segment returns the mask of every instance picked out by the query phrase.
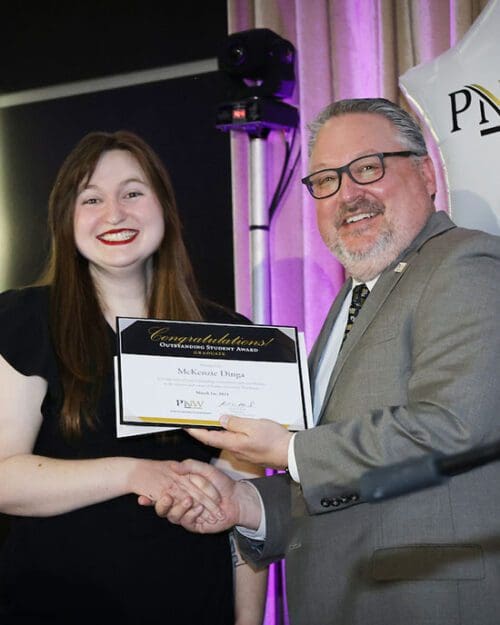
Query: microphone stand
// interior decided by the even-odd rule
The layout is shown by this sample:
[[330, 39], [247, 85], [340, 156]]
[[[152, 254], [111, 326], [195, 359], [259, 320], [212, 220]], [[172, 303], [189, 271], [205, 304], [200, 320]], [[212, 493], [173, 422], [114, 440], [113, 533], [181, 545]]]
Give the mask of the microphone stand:
[[436, 453], [374, 469], [367, 472], [360, 478], [360, 497], [362, 501], [376, 502], [442, 484], [451, 477], [495, 461], [500, 460], [500, 440], [486, 445], [473, 448], [464, 452], [448, 455]]

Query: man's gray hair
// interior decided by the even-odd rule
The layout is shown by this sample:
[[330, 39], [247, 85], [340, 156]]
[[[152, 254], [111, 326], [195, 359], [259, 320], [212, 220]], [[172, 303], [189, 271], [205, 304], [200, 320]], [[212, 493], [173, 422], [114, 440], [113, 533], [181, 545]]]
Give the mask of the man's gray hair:
[[362, 99], [346, 99], [337, 101], [330, 104], [320, 112], [317, 116], [308, 126], [310, 133], [308, 145], [309, 157], [317, 140], [318, 132], [329, 119], [351, 113], [372, 113], [380, 115], [389, 120], [397, 131], [402, 144], [409, 149], [414, 151], [420, 156], [427, 155], [427, 147], [421, 130], [415, 119], [399, 106], [389, 100], [381, 98], [366, 98]]

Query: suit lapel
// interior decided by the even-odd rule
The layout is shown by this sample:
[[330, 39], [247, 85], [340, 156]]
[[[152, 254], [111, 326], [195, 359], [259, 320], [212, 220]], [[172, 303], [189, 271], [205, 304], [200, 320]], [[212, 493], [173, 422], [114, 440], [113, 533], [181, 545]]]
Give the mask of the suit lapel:
[[[423, 229], [408, 248], [382, 273], [362, 308], [338, 356], [330, 378], [319, 417], [318, 423], [321, 423], [326, 408], [328, 404], [336, 382], [350, 354], [370, 325], [382, 306], [417, 256], [425, 242], [437, 235], [456, 226], [443, 211], [433, 214]], [[315, 360], [311, 360], [310, 377], [313, 385], [321, 352], [328, 338], [346, 295], [351, 287], [352, 281], [348, 280], [337, 297], [311, 354]]]
[[314, 382], [320, 359], [332, 330], [337, 317], [347, 294], [350, 290], [352, 286], [352, 281], [349, 277], [341, 288], [334, 301], [328, 313], [324, 323], [309, 356], [309, 376], [312, 383]]
[[380, 277], [364, 304], [360, 312], [339, 353], [328, 384], [318, 422], [319, 424], [322, 420], [325, 409], [328, 405], [336, 382], [350, 354], [366, 331], [382, 306], [396, 285], [403, 276], [404, 272], [385, 271]]

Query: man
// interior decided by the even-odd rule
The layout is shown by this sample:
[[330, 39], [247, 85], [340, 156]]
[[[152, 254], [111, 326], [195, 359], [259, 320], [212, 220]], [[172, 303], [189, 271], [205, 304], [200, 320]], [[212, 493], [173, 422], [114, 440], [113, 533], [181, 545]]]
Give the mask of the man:
[[287, 594], [291, 625], [458, 625], [497, 625], [500, 611], [500, 472], [497, 463], [457, 476], [444, 485], [373, 505], [360, 500], [359, 480], [365, 471], [435, 451], [454, 453], [500, 438], [500, 383], [497, 372], [500, 355], [500, 238], [456, 227], [444, 212], [434, 212], [435, 176], [419, 127], [405, 111], [383, 99], [338, 101], [323, 111], [312, 125], [310, 173], [303, 181], [316, 200], [318, 224], [323, 239], [351, 275], [335, 300], [309, 359], [317, 427], [292, 435], [271, 421], [223, 418], [224, 432], [191, 431], [196, 438], [239, 454], [241, 458], [279, 468], [288, 467], [289, 473], [236, 484], [213, 469], [189, 460], [179, 471], [201, 474], [219, 489], [222, 515], [210, 524], [198, 517], [202, 507], [167, 498], [157, 503], [157, 513], [198, 532], [216, 531], [233, 524], [251, 528], [239, 542], [245, 556], [258, 564], [286, 557]]

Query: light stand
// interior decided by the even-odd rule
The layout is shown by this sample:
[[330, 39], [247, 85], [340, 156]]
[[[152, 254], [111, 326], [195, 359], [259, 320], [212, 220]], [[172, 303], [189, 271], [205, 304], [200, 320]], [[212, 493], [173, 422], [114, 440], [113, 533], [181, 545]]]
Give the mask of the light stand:
[[252, 285], [252, 304], [253, 322], [260, 324], [269, 324], [271, 319], [270, 292], [269, 224], [269, 215], [267, 203], [266, 182], [266, 138], [250, 136], [250, 221], [249, 225], [250, 247], [252, 269], [251, 273]]
[[[270, 215], [267, 195], [266, 172], [267, 139], [271, 130], [289, 130], [298, 126], [298, 110], [280, 100], [292, 95], [295, 82], [294, 64], [295, 52], [293, 45], [268, 29], [255, 29], [230, 35], [222, 48], [218, 58], [219, 68], [225, 73], [228, 84], [228, 100], [219, 106], [216, 115], [216, 128], [225, 131], [245, 132], [249, 138], [249, 203], [249, 227], [252, 293], [252, 318], [255, 323], [267, 325], [271, 320], [269, 231]], [[283, 601], [276, 601], [275, 624], [283, 623], [284, 572], [282, 566], [273, 565], [270, 574], [269, 583], [275, 595]]]
[[284, 97], [291, 97], [294, 85], [294, 66], [295, 50], [292, 44], [268, 29], [255, 29], [230, 35], [218, 58], [219, 68], [227, 73], [229, 97], [234, 99], [220, 105], [217, 111], [216, 126], [219, 130], [245, 132], [249, 138], [250, 159], [249, 166], [250, 188], [249, 233], [250, 241], [252, 310], [253, 322], [260, 324], [269, 324], [271, 319], [270, 292], [269, 215], [266, 180], [266, 170], [267, 138], [271, 130], [296, 128], [298, 124], [298, 110], [280, 100]]

